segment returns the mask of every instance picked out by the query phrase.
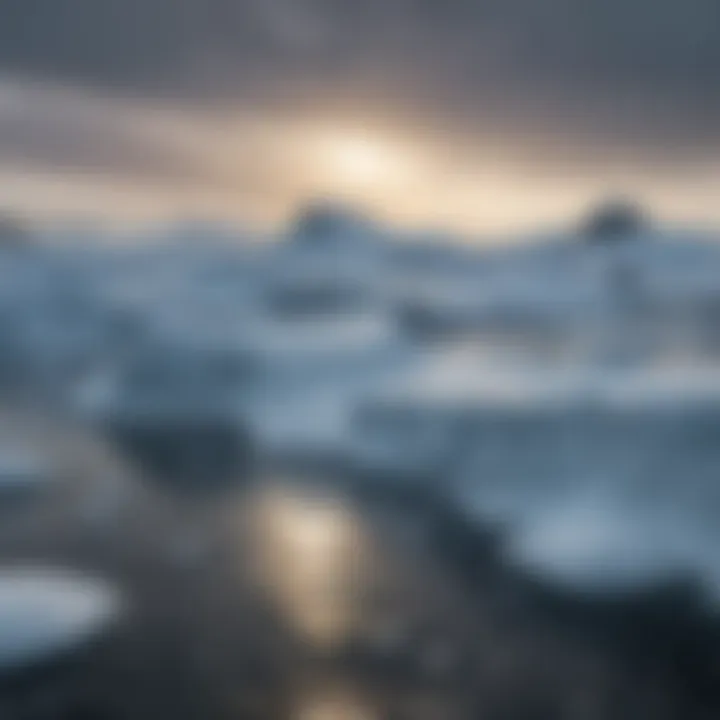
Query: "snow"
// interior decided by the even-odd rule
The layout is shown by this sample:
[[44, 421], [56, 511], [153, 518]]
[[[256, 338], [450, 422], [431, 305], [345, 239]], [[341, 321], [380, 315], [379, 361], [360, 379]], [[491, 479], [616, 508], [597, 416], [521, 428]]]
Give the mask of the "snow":
[[[370, 468], [400, 475], [440, 470], [447, 489], [484, 516], [506, 521], [513, 527], [509, 551], [515, 560], [553, 577], [584, 586], [636, 582], [681, 568], [696, 570], [720, 590], [720, 569], [707, 550], [717, 545], [715, 479], [720, 469], [720, 446], [712, 430], [720, 416], [720, 243], [695, 233], [649, 231], [631, 241], [602, 245], [568, 233], [502, 248], [475, 248], [443, 238], [416, 244], [360, 222], [344, 222], [317, 244], [291, 231], [265, 243], [233, 242], [231, 231], [190, 226], [125, 247], [40, 247], [29, 253], [0, 256], [0, 325], [4, 338], [0, 367], [23, 367], [23, 382], [74, 412], [79, 409], [98, 420], [116, 411], [223, 412], [250, 426], [264, 450], [271, 454], [299, 448], [320, 455], [341, 454]], [[417, 306], [428, 310], [443, 328], [441, 341], [405, 332], [402, 313]], [[159, 378], [145, 390], [131, 387], [130, 376], [143, 364]], [[282, 312], [282, 297], [306, 297], [302, 312]], [[239, 372], [224, 374], [211, 358], [224, 358]]]
[[95, 579], [71, 572], [55, 569], [26, 568], [22, 569], [7, 569], [0, 571], [0, 672], [15, 672], [60, 658], [79, 649], [102, 634], [122, 613], [123, 602], [113, 587]]
[[537, 511], [519, 526], [510, 543], [508, 554], [511, 559], [535, 573], [539, 572], [566, 586], [596, 592], [630, 592], [687, 573], [689, 569], [701, 569], [709, 554], [708, 550], [692, 546], [696, 534], [689, 525], [679, 529], [676, 523], [664, 524], [656, 517], [648, 517], [642, 509], [631, 511], [621, 499], [589, 493], [561, 501]]
[[22, 452], [15, 448], [8, 448], [0, 447], [0, 498], [5, 494], [16, 496], [19, 492], [33, 494], [37, 491], [44, 489], [47, 485], [52, 483], [51, 475], [39, 460], [31, 454]]

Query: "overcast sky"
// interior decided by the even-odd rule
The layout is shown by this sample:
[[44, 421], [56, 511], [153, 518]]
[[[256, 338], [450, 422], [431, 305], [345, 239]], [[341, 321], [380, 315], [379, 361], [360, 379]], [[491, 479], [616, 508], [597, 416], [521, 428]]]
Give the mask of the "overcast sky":
[[720, 222], [716, 175], [720, 156], [720, 2], [712, 0], [0, 0], [0, 206], [46, 215], [98, 215], [121, 219], [189, 214], [273, 222], [309, 194], [350, 194], [390, 220], [447, 224], [479, 230], [509, 229], [561, 218], [594, 196], [611, 191], [633, 192], [659, 206], [660, 214]]

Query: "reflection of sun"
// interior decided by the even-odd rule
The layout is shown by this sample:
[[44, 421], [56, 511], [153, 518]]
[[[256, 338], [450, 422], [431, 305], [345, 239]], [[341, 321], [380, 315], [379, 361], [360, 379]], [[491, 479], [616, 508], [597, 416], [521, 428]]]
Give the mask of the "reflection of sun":
[[372, 720], [376, 716], [360, 700], [349, 693], [329, 689], [324, 692], [317, 693], [301, 700], [296, 712], [296, 720]]
[[329, 498], [316, 497], [286, 488], [267, 491], [258, 496], [253, 515], [257, 525], [258, 558], [261, 580], [273, 599], [295, 628], [313, 642], [319, 644], [332, 644], [350, 632], [355, 620], [358, 583], [362, 583], [362, 535], [355, 519], [346, 507]]

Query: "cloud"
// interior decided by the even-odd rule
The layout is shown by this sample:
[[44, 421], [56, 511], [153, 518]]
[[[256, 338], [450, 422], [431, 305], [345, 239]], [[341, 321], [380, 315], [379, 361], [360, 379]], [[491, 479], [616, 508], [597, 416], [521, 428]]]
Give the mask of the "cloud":
[[250, 103], [336, 102], [343, 99], [366, 100], [424, 114], [427, 121], [458, 130], [506, 125], [517, 133], [565, 134], [579, 142], [598, 141], [661, 149], [669, 145], [693, 148], [716, 143], [720, 128], [720, 4], [711, 0], [389, 0], [146, 0], [4, 0], [0, 13], [0, 70], [127, 93], [210, 99], [220, 96]]
[[17, 83], [0, 79], [0, 162], [6, 170], [10, 166], [22, 169], [40, 168], [45, 171], [71, 171], [79, 173], [134, 177], [150, 181], [175, 183], [209, 181], [212, 173], [204, 166], [201, 152], [194, 153], [193, 148], [176, 141], [170, 131], [163, 132], [140, 112], [117, 104], [93, 98], [78, 92]]
[[[572, 188], [583, 188], [582, 197], [609, 190], [634, 191], [663, 183], [663, 202], [674, 193], [711, 205], [701, 191], [720, 161], [720, 4], [713, 0], [217, 0], [2, 0], [0, 7], [0, 161], [5, 171], [33, 176], [45, 199], [63, 197], [76, 208], [96, 197], [105, 209], [138, 203], [151, 212], [154, 201], [168, 208], [220, 208], [277, 218], [312, 192], [331, 192], [313, 174], [312, 159], [295, 150], [312, 145], [306, 138], [324, 128], [334, 133], [365, 131], [381, 143], [407, 147], [427, 169], [399, 196], [380, 186], [370, 200], [381, 211], [407, 205], [407, 217], [414, 221], [421, 208], [442, 204], [448, 217], [468, 216], [468, 224], [483, 225], [491, 211], [474, 198], [493, 195], [489, 204], [509, 218], [522, 206], [557, 208], [554, 218], [575, 202]], [[54, 178], [66, 177], [74, 186], [63, 193]]]
[[74, 214], [83, 212], [118, 217], [182, 214], [215, 215], [266, 222], [277, 220], [295, 203], [316, 192], [313, 164], [304, 151], [310, 137], [307, 128], [282, 118], [250, 113], [226, 117], [116, 97], [82, 89], [9, 79], [0, 77], [0, 165], [2, 169], [0, 206], [18, 208], [27, 213], [61, 213], [63, 208]]

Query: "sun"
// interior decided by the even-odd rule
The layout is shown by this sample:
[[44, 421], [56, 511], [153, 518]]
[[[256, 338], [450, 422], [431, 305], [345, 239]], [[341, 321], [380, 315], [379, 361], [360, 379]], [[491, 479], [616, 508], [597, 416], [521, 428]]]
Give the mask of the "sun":
[[333, 163], [338, 174], [352, 180], [356, 180], [360, 182], [375, 180], [384, 175], [393, 164], [393, 159], [390, 152], [379, 144], [367, 138], [357, 137], [348, 137], [337, 140], [331, 150]]
[[408, 171], [409, 163], [404, 154], [390, 143], [368, 135], [338, 132], [328, 134], [319, 138], [316, 155], [317, 165], [323, 176], [323, 180], [341, 189], [361, 191], [373, 187], [384, 187], [402, 182]]

